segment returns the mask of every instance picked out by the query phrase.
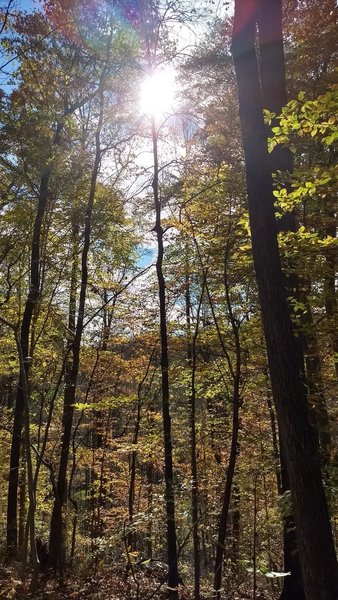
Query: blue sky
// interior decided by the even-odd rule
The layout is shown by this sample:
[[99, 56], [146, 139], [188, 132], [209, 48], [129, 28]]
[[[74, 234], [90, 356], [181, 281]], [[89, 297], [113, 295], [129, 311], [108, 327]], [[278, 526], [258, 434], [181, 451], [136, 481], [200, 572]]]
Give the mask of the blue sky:
[[[15, 0], [12, 7], [17, 8], [23, 10], [31, 11], [39, 7], [40, 3], [39, 0]], [[0, 6], [1, 8], [5, 8], [8, 4], [8, 0], [0, 0]]]
[[[40, 7], [42, 3], [38, 0], [14, 0], [11, 9], [17, 9], [24, 10], [30, 12]], [[12, 89], [12, 86], [8, 86], [8, 78], [10, 75], [10, 73], [16, 65], [16, 61], [12, 61], [8, 66], [4, 73], [1, 74], [0, 79], [0, 86], [3, 90], [7, 91]], [[8, 4], [8, 0], [0, 0], [0, 8], [6, 8]], [[6, 61], [5, 54], [1, 56], [1, 64]]]
[[35, 0], [17, 0], [17, 5], [22, 9], [28, 10], [26, 11], [32, 10], [37, 7], [40, 3], [39, 1]]

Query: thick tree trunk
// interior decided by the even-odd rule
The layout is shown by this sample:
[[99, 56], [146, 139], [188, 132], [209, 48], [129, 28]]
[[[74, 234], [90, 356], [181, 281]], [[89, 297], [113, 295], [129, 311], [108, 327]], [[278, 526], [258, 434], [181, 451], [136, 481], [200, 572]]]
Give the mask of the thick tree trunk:
[[[232, 50], [236, 70], [243, 143], [246, 165], [247, 187], [254, 262], [262, 314], [273, 394], [291, 489], [295, 522], [297, 531], [300, 559], [307, 600], [333, 600], [338, 597], [338, 571], [328, 512], [321, 475], [318, 440], [311, 423], [297, 345], [289, 312], [277, 241], [277, 230], [274, 210], [271, 166], [267, 150], [267, 135], [263, 117], [263, 110], [255, 44], [257, 16], [254, 12], [258, 2], [236, 1]], [[280, 0], [270, 0], [270, 4], [281, 15]]]
[[[267, 109], [277, 115], [281, 113], [283, 107], [287, 102], [285, 67], [283, 47], [281, 4], [267, 0], [261, 0], [257, 5], [258, 41], [260, 58], [259, 63], [259, 70], [263, 108]], [[284, 570], [292, 574], [283, 580], [284, 588], [281, 598], [304, 598], [304, 593], [297, 546], [297, 538], [292, 515], [284, 518]], [[317, 351], [310, 360], [306, 359], [306, 368], [307, 384], [310, 394], [314, 393], [314, 382], [316, 382], [316, 396], [318, 400], [316, 407], [317, 422], [322, 450], [322, 456], [327, 460], [327, 449], [330, 436], [324, 395], [317, 375], [320, 370], [320, 359]], [[280, 171], [291, 172], [293, 168], [291, 151], [286, 147], [276, 146], [269, 158], [272, 172]], [[296, 341], [298, 349], [300, 363], [304, 370], [304, 359], [303, 350], [311, 346], [313, 351], [315, 344], [315, 339], [307, 332], [298, 336]], [[300, 295], [299, 277], [293, 268], [285, 277], [287, 296]], [[284, 214], [277, 224], [279, 230], [286, 231], [297, 231], [297, 226], [294, 212]], [[282, 493], [289, 489], [289, 484], [283, 452], [281, 456], [282, 470]], [[307, 314], [311, 316], [310, 307]]]

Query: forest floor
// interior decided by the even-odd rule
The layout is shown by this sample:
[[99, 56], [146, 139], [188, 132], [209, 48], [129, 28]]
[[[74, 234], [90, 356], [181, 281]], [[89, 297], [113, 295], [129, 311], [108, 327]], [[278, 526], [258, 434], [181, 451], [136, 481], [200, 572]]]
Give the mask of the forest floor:
[[[20, 577], [16, 568], [12, 565], [0, 567], [0, 600], [130, 600], [165, 600], [168, 596], [166, 584], [157, 574], [142, 573], [130, 574], [126, 578], [126, 573], [121, 569], [115, 568], [103, 570], [99, 573], [76, 574], [71, 571], [67, 572], [62, 580], [42, 574], [39, 577], [37, 589], [33, 594], [29, 592], [30, 579], [28, 575], [25, 581]], [[181, 585], [179, 589], [179, 600], [193, 600], [193, 590], [191, 586]], [[245, 600], [251, 598], [251, 593], [240, 595], [233, 591], [231, 595], [231, 600]], [[201, 595], [201, 599], [208, 600], [212, 595]], [[266, 598], [266, 596], [255, 596], [259, 598]]]
[[[75, 574], [71, 572], [66, 572], [62, 582], [59, 578], [51, 577], [46, 574], [40, 574], [37, 589], [33, 594], [29, 592], [30, 580], [29, 573], [24, 581], [14, 566], [0, 568], [0, 600], [113, 600], [164, 600], [167, 596], [166, 583], [162, 580], [155, 576], [143, 573], [137, 573], [134, 577], [131, 573], [128, 577], [120, 570], [111, 569], [95, 574]], [[190, 600], [192, 596], [192, 590], [185, 586], [180, 586], [180, 600]]]

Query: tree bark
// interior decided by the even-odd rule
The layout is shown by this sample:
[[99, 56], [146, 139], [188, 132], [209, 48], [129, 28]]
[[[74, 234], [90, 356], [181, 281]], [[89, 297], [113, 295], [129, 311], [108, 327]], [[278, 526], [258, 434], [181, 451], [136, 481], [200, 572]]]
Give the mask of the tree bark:
[[30, 368], [32, 357], [29, 356], [30, 348], [30, 333], [33, 316], [40, 295], [40, 252], [41, 230], [47, 204], [48, 188], [51, 171], [51, 164], [47, 164], [41, 177], [38, 200], [38, 206], [33, 228], [33, 233], [31, 247], [30, 272], [30, 285], [23, 316], [20, 333], [20, 346], [24, 360], [24, 373], [21, 369], [17, 387], [12, 438], [11, 443], [7, 511], [7, 553], [11, 556], [16, 556], [17, 550], [17, 509], [19, 474], [20, 452], [22, 440], [22, 432], [24, 424], [24, 412], [25, 404], [23, 391], [24, 387], [23, 375], [29, 383]]
[[[284, 566], [284, 571], [291, 574], [283, 579], [283, 588], [279, 600], [305, 600], [305, 595], [299, 555], [298, 545], [295, 524], [293, 515], [292, 506], [290, 506], [290, 510], [283, 514], [283, 544]], [[285, 454], [281, 445], [280, 446], [280, 482], [281, 486], [280, 491], [280, 495], [290, 491], [290, 484], [286, 467]]]
[[[287, 102], [285, 63], [284, 59], [282, 26], [281, 3], [277, 4], [268, 0], [260, 0], [257, 11], [259, 58], [259, 70], [263, 108], [267, 109], [277, 115], [281, 113], [283, 107]], [[318, 376], [320, 372], [320, 360], [318, 352], [312, 354], [311, 360], [304, 358], [304, 353], [310, 345], [313, 351], [316, 344], [316, 339], [307, 332], [298, 335], [296, 342], [298, 348], [300, 365], [304, 371], [305, 360], [307, 384], [310, 395], [314, 393], [314, 382], [316, 382], [316, 397], [318, 401], [315, 403], [316, 421], [318, 428], [323, 464], [327, 464], [329, 455], [330, 435], [324, 394]], [[304, 598], [304, 593], [297, 544], [297, 538], [292, 515], [288, 515], [284, 520], [284, 571], [292, 573], [282, 581], [287, 592], [282, 592], [281, 598]], [[291, 173], [293, 169], [292, 154], [288, 147], [276, 146], [269, 158], [272, 172], [282, 171]], [[282, 265], [286, 267], [285, 280], [286, 291], [288, 297], [300, 297], [300, 291], [299, 276], [294, 265]], [[298, 229], [294, 212], [287, 212], [279, 219], [277, 225], [279, 231], [294, 231]], [[282, 451], [281, 455], [282, 475], [282, 493], [289, 489], [289, 479], [287, 475], [284, 455]], [[309, 306], [307, 313], [311, 319], [311, 310]]]
[[[245, 157], [248, 199], [254, 263], [261, 307], [268, 357], [271, 382], [282, 444], [285, 451], [285, 459], [290, 482], [302, 573], [307, 600], [333, 600], [338, 597], [338, 569], [327, 507], [321, 475], [318, 439], [311, 423], [297, 346], [289, 311], [277, 240], [277, 227], [274, 213], [272, 171], [267, 149], [267, 134], [263, 116], [263, 110], [255, 44], [258, 2], [236, 1], [232, 49], [236, 72], [239, 100], [239, 108]], [[281, 1], [270, 0], [278, 17], [281, 18]]]
[[[129, 521], [128, 542], [128, 547], [130, 551], [134, 551], [136, 547], [135, 533], [133, 529], [134, 508], [136, 475], [137, 459], [137, 451], [135, 448], [130, 455], [130, 478], [128, 498], [128, 517]], [[138, 385], [136, 412], [134, 431], [132, 442], [133, 446], [136, 447], [139, 439], [141, 420], [142, 398], [142, 389], [148, 375], [155, 349], [153, 347], [145, 373]]]
[[147, 495], [147, 525], [146, 548], [146, 554], [147, 560], [153, 560], [153, 542], [152, 535], [153, 513], [153, 461], [149, 460], [146, 466]]
[[175, 501], [173, 471], [172, 443], [169, 388], [169, 363], [166, 306], [165, 289], [165, 281], [163, 271], [163, 258], [164, 254], [163, 231], [161, 224], [161, 202], [159, 194], [159, 186], [158, 177], [159, 173], [158, 154], [158, 135], [154, 116], [152, 116], [152, 134], [154, 169], [153, 184], [152, 182], [155, 211], [155, 225], [154, 230], [156, 231], [158, 252], [156, 266], [160, 311], [161, 378], [162, 386], [162, 409], [164, 444], [164, 469], [165, 481], [168, 559], [168, 582], [169, 598], [174, 600], [178, 598], [178, 593], [177, 589], [178, 583], [177, 542], [176, 533], [175, 510]]
[[[104, 98], [101, 80], [100, 87], [100, 111], [95, 136], [95, 156], [90, 185], [89, 195], [85, 218], [84, 242], [81, 260], [81, 282], [76, 327], [73, 341], [71, 345], [71, 359], [66, 366], [64, 400], [62, 420], [62, 440], [60, 461], [51, 521], [49, 548], [50, 548], [49, 557], [51, 567], [62, 570], [64, 565], [62, 508], [65, 501], [67, 472], [72, 429], [77, 379], [79, 370], [81, 342], [84, 322], [88, 275], [88, 256], [90, 244], [92, 214], [95, 196], [97, 179], [101, 161], [101, 155], [100, 138], [103, 122]], [[71, 298], [70, 302], [72, 307], [75, 299]]]
[[[290, 514], [282, 514], [283, 526], [283, 549], [284, 571], [291, 574], [283, 579], [283, 589], [281, 594], [279, 600], [305, 600], [305, 596], [301, 570], [300, 565], [297, 539], [294, 521], [292, 514], [292, 507], [290, 507]], [[290, 485], [286, 469], [285, 457], [278, 438], [276, 422], [274, 410], [270, 397], [268, 397], [267, 401], [270, 417], [274, 457], [276, 466], [276, 477], [278, 493], [281, 496], [290, 490]]]
[[191, 454], [191, 502], [192, 524], [193, 552], [194, 576], [194, 600], [200, 600], [200, 577], [201, 573], [200, 558], [199, 510], [198, 472], [197, 467], [196, 426], [196, 361], [197, 357], [196, 350], [196, 345], [199, 329], [200, 311], [204, 293], [204, 284], [202, 289], [198, 309], [194, 334], [191, 337], [191, 299], [188, 260], [186, 257], [186, 275], [185, 282], [186, 288], [185, 292], [186, 314], [187, 336], [187, 361], [191, 376], [189, 393], [190, 399], [190, 434], [191, 446], [190, 450]]
[[[215, 597], [220, 600], [221, 596], [222, 571], [224, 555], [229, 511], [237, 457], [239, 450], [239, 445], [238, 441], [239, 433], [239, 413], [241, 401], [240, 385], [241, 371], [241, 364], [242, 360], [239, 333], [239, 325], [233, 312], [232, 305], [230, 297], [229, 284], [227, 273], [227, 251], [224, 262], [224, 286], [228, 313], [233, 335], [235, 350], [235, 364], [232, 368], [229, 358], [228, 360], [233, 382], [233, 388], [232, 427], [230, 451], [223, 501], [219, 520], [218, 537], [216, 551], [214, 578], [214, 583]], [[228, 356], [220, 331], [215, 320], [215, 322], [219, 337], [225, 356]]]
[[[51, 154], [43, 170], [40, 181], [37, 210], [34, 222], [31, 246], [30, 271], [30, 284], [23, 315], [20, 333], [20, 343], [25, 363], [25, 376], [29, 385], [30, 370], [32, 359], [29, 355], [30, 351], [30, 339], [32, 322], [41, 291], [41, 230], [47, 207], [49, 183], [54, 163], [53, 153], [60, 144], [61, 140], [61, 133], [65, 124], [65, 117], [69, 116], [78, 108], [84, 104], [87, 100], [82, 100], [73, 105], [66, 107], [64, 113], [58, 121], [52, 144]], [[10, 556], [17, 556], [17, 509], [20, 451], [22, 440], [24, 406], [22, 374], [20, 374], [17, 388], [14, 412], [13, 432], [11, 444], [7, 510], [7, 538], [6, 542], [7, 552]]]

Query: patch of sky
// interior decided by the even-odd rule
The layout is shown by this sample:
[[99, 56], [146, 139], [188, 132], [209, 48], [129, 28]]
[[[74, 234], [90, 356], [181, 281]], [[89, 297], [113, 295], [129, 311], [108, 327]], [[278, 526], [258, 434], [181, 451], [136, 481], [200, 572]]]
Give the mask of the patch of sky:
[[[7, 51], [2, 48], [1, 50], [0, 63], [0, 86], [5, 93], [10, 93], [16, 87], [13, 75], [19, 64], [17, 59], [15, 56], [11, 56]], [[8, 0], [0, 0], [0, 12], [9, 10], [9, 14], [19, 11], [23, 11], [29, 13], [42, 9], [42, 2], [39, 0], [14, 0], [12, 3]], [[6, 31], [1, 34], [6, 36]]]
[[17, 7], [24, 11], [31, 12], [40, 8], [41, 8], [41, 2], [38, 0], [17, 0], [16, 3]]
[[137, 266], [142, 269], [143, 269], [149, 266], [154, 262], [156, 255], [156, 248], [140, 245], [138, 248], [138, 253], [139, 257], [137, 262]]

